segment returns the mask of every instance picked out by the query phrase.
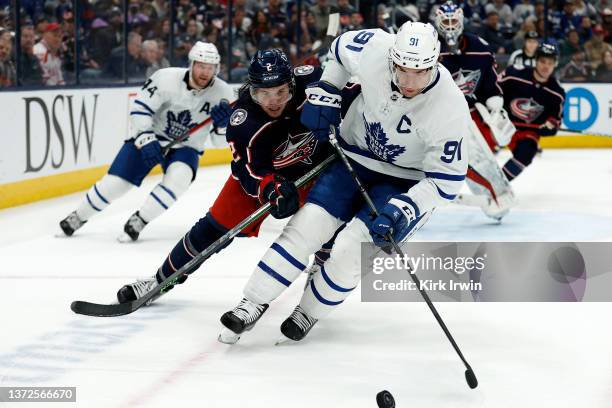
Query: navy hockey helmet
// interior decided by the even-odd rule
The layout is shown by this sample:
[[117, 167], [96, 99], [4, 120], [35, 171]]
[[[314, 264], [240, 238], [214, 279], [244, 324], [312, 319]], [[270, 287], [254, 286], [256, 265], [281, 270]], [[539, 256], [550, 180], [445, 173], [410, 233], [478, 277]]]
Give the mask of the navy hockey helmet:
[[274, 87], [289, 83], [292, 89], [294, 80], [293, 70], [288, 58], [284, 52], [278, 49], [272, 49], [268, 50], [259, 50], [252, 59], [248, 69], [248, 77], [251, 87], [256, 88], [267, 88]]
[[536, 60], [542, 57], [552, 58], [557, 62], [559, 55], [559, 51], [557, 47], [554, 43], [546, 42], [542, 42], [538, 47], [535, 53]]

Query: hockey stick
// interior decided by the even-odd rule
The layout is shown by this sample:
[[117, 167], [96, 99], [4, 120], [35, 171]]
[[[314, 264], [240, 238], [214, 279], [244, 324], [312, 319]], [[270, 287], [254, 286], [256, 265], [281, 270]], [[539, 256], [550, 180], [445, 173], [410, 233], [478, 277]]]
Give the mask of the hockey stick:
[[[167, 145], [162, 149], [162, 155], [166, 156], [172, 147], [187, 140], [191, 135], [205, 126], [209, 124], [212, 120], [212, 116], [209, 116], [207, 119], [193, 127], [187, 132], [179, 138], [175, 139]], [[226, 98], [220, 100], [220, 103], [228, 103], [232, 107], [237, 101], [230, 103]], [[213, 131], [216, 130], [216, 127], [211, 130]]]
[[[168, 291], [170, 286], [177, 284], [177, 280], [183, 273], [200, 264], [225, 245], [245, 228], [269, 212], [271, 206], [269, 202], [262, 206], [238, 224], [196, 256], [142, 297], [133, 301], [121, 304], [99, 304], [83, 301], [74, 301], [71, 305], [71, 310], [76, 313], [85, 315], [103, 317], [119, 316], [129, 314], [137, 310], [147, 303], [155, 300]], [[299, 188], [303, 186], [322, 172], [335, 158], [336, 158], [333, 154], [301, 177], [295, 182], [295, 186]]]
[[[559, 128], [558, 131], [570, 133], [579, 134], [587, 136], [610, 137], [612, 137], [612, 134], [602, 133], [593, 132], [588, 130], [583, 130], [564, 128]], [[531, 128], [538, 129], [542, 127], [542, 125], [530, 124], [521, 123], [520, 126], [523, 127], [527, 127]], [[543, 136], [546, 137], [550, 137], [548, 136]]]
[[[452, 335], [433, 304], [426, 291], [420, 287], [420, 280], [415, 274], [413, 269], [406, 260], [406, 269], [419, 291], [425, 301], [456, 352], [464, 364], [466, 369], [465, 373], [465, 377], [469, 387], [473, 389], [477, 387], [478, 383], [477, 379], [471, 367], [463, 355]], [[352, 166], [348, 160], [343, 150], [336, 139], [336, 131], [335, 126], [330, 126], [330, 131], [329, 138], [332, 145], [348, 171], [351, 175], [361, 194], [374, 216], [378, 216], [379, 213]], [[407, 259], [403, 252], [390, 233], [385, 237], [391, 244], [396, 252], [402, 259]]]
[[[329, 48], [331, 44], [338, 34], [340, 22], [340, 15], [337, 10], [330, 10], [331, 12], [329, 15], [328, 24], [326, 34], [326, 36], [321, 43], [317, 48], [312, 50], [309, 54], [301, 59], [301, 63], [303, 63], [310, 58], [318, 54], [321, 49]], [[332, 9], [335, 9], [335, 6], [331, 6]]]

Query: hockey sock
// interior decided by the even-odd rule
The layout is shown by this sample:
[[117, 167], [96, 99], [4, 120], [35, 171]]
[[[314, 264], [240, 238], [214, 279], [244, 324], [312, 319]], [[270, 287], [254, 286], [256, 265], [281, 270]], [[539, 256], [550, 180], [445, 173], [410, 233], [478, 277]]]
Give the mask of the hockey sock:
[[513, 150], [513, 158], [509, 159], [504, 166], [503, 170], [509, 181], [513, 180], [515, 178], [529, 165], [530, 165], [537, 152], [538, 145], [533, 139], [525, 139], [517, 142], [516, 146]]
[[117, 176], [108, 174], [94, 184], [86, 194], [85, 198], [77, 208], [76, 211], [79, 218], [83, 221], [85, 221], [95, 214], [102, 211], [114, 200], [122, 196], [134, 186], [131, 183]]
[[176, 202], [177, 198], [185, 192], [191, 183], [193, 173], [191, 168], [183, 162], [173, 162], [167, 169], [162, 181], [151, 191], [145, 202], [142, 206], [139, 211], [140, 216], [148, 223], [160, 215]]

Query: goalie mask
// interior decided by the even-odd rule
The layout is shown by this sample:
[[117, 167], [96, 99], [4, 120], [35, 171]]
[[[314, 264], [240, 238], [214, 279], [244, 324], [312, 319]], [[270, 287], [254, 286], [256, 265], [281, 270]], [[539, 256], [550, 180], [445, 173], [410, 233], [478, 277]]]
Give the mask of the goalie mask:
[[445, 42], [452, 53], [457, 53], [458, 47], [459, 39], [463, 32], [464, 15], [462, 9], [451, 1], [448, 2], [441, 5], [436, 11], [435, 21], [436, 29]]

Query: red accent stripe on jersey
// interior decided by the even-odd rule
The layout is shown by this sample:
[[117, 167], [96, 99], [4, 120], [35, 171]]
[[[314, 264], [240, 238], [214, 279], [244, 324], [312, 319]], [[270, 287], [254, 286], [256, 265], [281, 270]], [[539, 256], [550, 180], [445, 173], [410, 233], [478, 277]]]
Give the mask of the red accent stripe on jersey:
[[188, 255], [192, 257], [190, 258], [194, 258], [195, 256], [188, 248], [186, 244], [185, 239], [186, 236], [184, 236], [182, 240], [183, 246]]
[[500, 79], [499, 82], [505, 82], [505, 81], [510, 79], [525, 83], [531, 85], [533, 85], [533, 82], [517, 77], [511, 76], [507, 76]]
[[171, 268], [173, 271], [174, 272], [178, 271], [177, 270], [172, 263], [170, 256], [170, 253], [167, 258], [168, 259], [168, 263]]
[[471, 167], [468, 167], [467, 173], [467, 177], [471, 180], [484, 187], [490, 192], [493, 199], [497, 204], [497, 197], [493, 188], [490, 182]]
[[276, 122], [278, 120], [274, 120], [264, 124], [263, 126], [259, 128], [251, 138], [248, 145], [247, 150], [247, 161], [250, 163], [252, 161], [251, 152], [252, 145], [253, 145], [259, 135], [270, 125]]
[[560, 98], [562, 104], [564, 101], [564, 97], [560, 94], [554, 91], [547, 87], [543, 86], [542, 89]]

